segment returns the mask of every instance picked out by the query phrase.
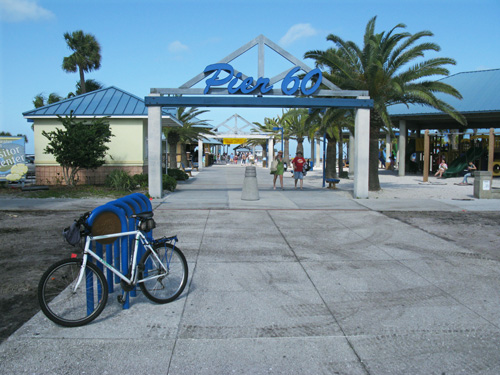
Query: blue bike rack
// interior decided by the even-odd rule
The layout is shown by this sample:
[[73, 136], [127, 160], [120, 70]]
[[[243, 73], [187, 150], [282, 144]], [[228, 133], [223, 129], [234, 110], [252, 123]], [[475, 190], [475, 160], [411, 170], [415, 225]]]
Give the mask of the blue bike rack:
[[[136, 225], [136, 219], [130, 217], [134, 214], [138, 214], [145, 212], [152, 211], [152, 206], [150, 200], [144, 195], [140, 193], [134, 193], [110, 202], [93, 210], [86, 222], [92, 227], [97, 217], [106, 212], [111, 212], [118, 216], [122, 232], [133, 231]], [[128, 274], [129, 260], [134, 247], [134, 240], [133, 236], [125, 236], [116, 239], [113, 243], [106, 245], [106, 261], [112, 264], [124, 274]], [[87, 302], [89, 311], [93, 311], [93, 291], [92, 287], [93, 280], [87, 278]], [[113, 277], [113, 273], [107, 269], [106, 276], [110, 293], [114, 293], [114, 283], [119, 283], [121, 279], [117, 276]], [[96, 242], [96, 252], [99, 256], [103, 257], [103, 245]], [[128, 309], [130, 305], [129, 302], [129, 293], [127, 293], [123, 308]], [[137, 256], [139, 261], [145, 249], [141, 246]], [[136, 296], [136, 288], [130, 293], [132, 297]], [[148, 238], [152, 238], [152, 230], [146, 234]], [[99, 268], [104, 271], [103, 264], [98, 264]], [[102, 289], [97, 292], [102, 293]]]

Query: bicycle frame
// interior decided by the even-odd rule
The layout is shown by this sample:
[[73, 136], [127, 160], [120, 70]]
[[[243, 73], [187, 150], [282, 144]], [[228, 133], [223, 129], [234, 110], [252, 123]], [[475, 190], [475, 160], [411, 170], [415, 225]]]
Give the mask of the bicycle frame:
[[[137, 257], [139, 246], [139, 241], [147, 249], [149, 249], [166, 273], [169, 270], [165, 268], [158, 256], [143, 233], [138, 230], [133, 231], [109, 234], [108, 235], [92, 236], [88, 235], [86, 238], [83, 258], [81, 268], [78, 279], [73, 290], [75, 292], [83, 279], [88, 258], [90, 256], [100, 263], [121, 279], [128, 284], [133, 285], [156, 278], [163, 277], [160, 275], [139, 280], [137, 280]], [[132, 264], [130, 278], [127, 277], [115, 267], [107, 262], [93, 251], [90, 248], [91, 242], [102, 239], [117, 238], [128, 236], [132, 236], [133, 234], [135, 238], [135, 243], [132, 255]], [[168, 265], [170, 260], [166, 260]]]

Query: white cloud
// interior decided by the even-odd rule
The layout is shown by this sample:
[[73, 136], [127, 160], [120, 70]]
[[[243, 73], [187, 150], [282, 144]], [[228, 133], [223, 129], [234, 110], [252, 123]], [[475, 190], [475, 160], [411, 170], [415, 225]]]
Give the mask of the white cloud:
[[292, 26], [287, 32], [280, 40], [279, 43], [283, 46], [287, 46], [299, 39], [308, 37], [316, 35], [317, 31], [308, 23], [304, 24], [297, 24]]
[[51, 19], [56, 16], [50, 11], [42, 7], [37, 4], [37, 0], [0, 0], [0, 17], [4, 20], [12, 22], [30, 21], [34, 20], [45, 19]]
[[189, 51], [189, 47], [183, 44], [179, 41], [174, 41], [168, 45], [168, 51], [172, 53], [180, 53], [184, 52]]

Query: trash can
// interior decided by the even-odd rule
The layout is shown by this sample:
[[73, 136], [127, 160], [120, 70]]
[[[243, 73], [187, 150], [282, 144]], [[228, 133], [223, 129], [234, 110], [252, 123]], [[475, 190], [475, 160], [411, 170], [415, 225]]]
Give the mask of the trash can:
[[241, 200], [247, 200], [252, 201], [260, 199], [259, 194], [257, 178], [256, 173], [256, 167], [250, 166], [245, 168], [245, 176], [244, 180], [243, 185]]
[[476, 171], [473, 173], [474, 179], [474, 197], [480, 199], [489, 199], [493, 197], [491, 192], [492, 188], [491, 183], [492, 177], [492, 173], [488, 171]]

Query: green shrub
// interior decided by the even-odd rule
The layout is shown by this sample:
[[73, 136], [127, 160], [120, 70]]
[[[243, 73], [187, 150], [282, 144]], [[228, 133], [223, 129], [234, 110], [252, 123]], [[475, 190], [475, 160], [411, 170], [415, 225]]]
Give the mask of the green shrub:
[[106, 178], [105, 182], [105, 186], [115, 189], [120, 190], [130, 190], [132, 186], [132, 178], [125, 171], [121, 170], [113, 170]]
[[173, 177], [169, 175], [163, 175], [162, 181], [163, 189], [166, 190], [173, 192], [175, 189], [177, 185], [177, 180]]
[[144, 188], [148, 186], [148, 175], [146, 174], [134, 174], [136, 175], [132, 176], [132, 183], [134, 187], [137, 187]]
[[183, 171], [179, 169], [172, 169], [168, 168], [167, 171], [168, 175], [173, 177], [174, 178], [178, 181], [183, 181], [188, 179], [189, 177], [189, 175]]

